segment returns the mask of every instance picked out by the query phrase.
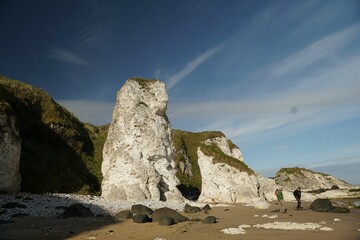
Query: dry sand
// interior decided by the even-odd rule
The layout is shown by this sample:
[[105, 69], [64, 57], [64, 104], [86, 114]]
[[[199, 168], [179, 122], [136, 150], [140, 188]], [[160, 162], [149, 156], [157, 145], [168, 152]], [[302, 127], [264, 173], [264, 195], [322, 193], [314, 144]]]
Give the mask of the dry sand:
[[[201, 222], [193, 221], [185, 222], [170, 226], [161, 226], [156, 223], [149, 223], [141, 224], [135, 223], [131, 220], [115, 221], [104, 217], [84, 218], [32, 218], [28, 217], [16, 219], [13, 223], [0, 225], [0, 239], [72, 239], [76, 240], [93, 239], [101, 240], [116, 239], [137, 239], [156, 240], [195, 239], [199, 240], [222, 239], [258, 239], [275, 239], [328, 240], [360, 240], [360, 209], [352, 209], [351, 213], [347, 214], [315, 212], [309, 209], [310, 203], [303, 203], [304, 210], [296, 210], [296, 203], [287, 203], [288, 213], [284, 214], [277, 212], [272, 212], [280, 208], [274, 202], [269, 209], [261, 210], [236, 204], [226, 207], [215, 207], [206, 214], [202, 213], [192, 214], [181, 213], [192, 219], [203, 219], [210, 215], [216, 216], [219, 221], [215, 224], [205, 224]], [[277, 222], [318, 223], [325, 227], [333, 228], [333, 231], [307, 230], [276, 230], [250, 227], [244, 229], [247, 233], [238, 235], [228, 235], [221, 232], [222, 229], [231, 228], [236, 228], [240, 225], [245, 224], [252, 226], [258, 224]], [[261, 216], [265, 214], [269, 216], [278, 215], [278, 217], [273, 219]], [[334, 221], [334, 219], [339, 219], [342, 221]]]

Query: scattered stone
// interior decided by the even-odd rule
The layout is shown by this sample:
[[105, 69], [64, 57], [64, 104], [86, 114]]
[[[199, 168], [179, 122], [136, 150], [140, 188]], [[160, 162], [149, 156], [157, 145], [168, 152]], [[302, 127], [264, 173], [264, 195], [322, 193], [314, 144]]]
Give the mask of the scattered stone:
[[153, 221], [149, 218], [149, 216], [145, 214], [146, 215], [140, 214], [136, 214], [132, 216], [133, 221], [136, 223], [144, 223]]
[[207, 204], [201, 209], [206, 211], [211, 210], [211, 208], [209, 204]]
[[184, 209], [185, 213], [194, 213], [201, 212], [201, 209], [199, 207], [195, 207], [188, 204], [186, 204]]
[[131, 212], [134, 214], [144, 215], [148, 215], [150, 216], [153, 212], [154, 211], [150, 208], [146, 206], [140, 204], [136, 204], [131, 207]]
[[203, 223], [208, 224], [212, 224], [217, 222], [216, 219], [216, 217], [214, 216], [210, 216], [206, 217], [203, 221]]
[[17, 202], [9, 202], [1, 206], [4, 208], [10, 209], [15, 208], [27, 208], [27, 206], [23, 204], [21, 204]]
[[93, 217], [94, 215], [89, 208], [86, 207], [79, 203], [77, 203], [70, 206], [66, 209], [62, 215], [62, 217], [66, 218], [71, 217]]
[[335, 218], [334, 221], [337, 222], [341, 221], [341, 219], [337, 218]]
[[121, 211], [115, 215], [115, 218], [118, 219], [131, 219], [133, 215], [134, 214], [130, 211], [128, 210], [125, 210]]
[[204, 214], [208, 214], [210, 213], [206, 210], [205, 209]]
[[176, 224], [180, 222], [186, 221], [190, 220], [189, 219], [181, 215], [181, 214], [174, 210], [166, 207], [164, 207], [162, 208], [157, 209], [152, 213], [151, 218], [152, 218], [154, 222], [158, 222], [162, 219], [166, 217], [168, 217], [172, 218], [175, 222]]

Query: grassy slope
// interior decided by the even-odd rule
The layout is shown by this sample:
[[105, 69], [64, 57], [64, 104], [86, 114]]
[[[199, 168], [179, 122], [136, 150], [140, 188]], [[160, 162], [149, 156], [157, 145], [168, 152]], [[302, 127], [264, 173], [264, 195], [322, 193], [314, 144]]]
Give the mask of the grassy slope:
[[98, 164], [99, 160], [98, 156], [94, 158], [94, 150], [99, 151], [98, 147], [94, 147], [93, 141], [97, 138], [91, 134], [97, 130], [90, 131], [86, 126], [67, 110], [58, 104], [47, 94], [42, 90], [21, 82], [0, 76], [0, 111], [5, 111], [5, 106], [11, 106], [16, 118], [22, 140], [22, 144], [20, 166], [20, 172], [22, 176], [22, 191], [35, 192], [71, 192], [98, 193], [100, 189], [99, 178], [99, 168]]

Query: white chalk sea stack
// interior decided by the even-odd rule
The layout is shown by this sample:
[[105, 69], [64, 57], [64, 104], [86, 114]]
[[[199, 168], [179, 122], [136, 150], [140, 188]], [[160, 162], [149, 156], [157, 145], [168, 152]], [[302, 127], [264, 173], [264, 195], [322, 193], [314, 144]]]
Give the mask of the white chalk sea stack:
[[176, 186], [179, 185], [179, 180], [175, 177], [176, 172], [174, 159], [175, 149], [172, 142], [172, 130], [166, 115], [168, 97], [164, 83], [157, 80], [147, 80], [139, 78], [132, 78], [127, 80], [123, 87], [118, 91], [116, 104], [113, 112], [112, 121], [109, 130], [107, 139], [104, 145], [103, 152], [102, 175], [103, 173], [102, 188], [102, 196], [107, 200], [120, 200], [118, 199], [138, 201], [146, 199], [168, 201], [182, 201], [183, 198]]

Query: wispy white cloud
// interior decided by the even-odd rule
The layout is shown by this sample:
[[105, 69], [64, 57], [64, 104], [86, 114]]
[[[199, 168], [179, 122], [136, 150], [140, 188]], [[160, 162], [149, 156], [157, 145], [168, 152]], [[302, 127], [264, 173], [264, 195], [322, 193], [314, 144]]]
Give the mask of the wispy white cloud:
[[75, 24], [75, 28], [78, 33], [80, 33], [80, 37], [82, 38], [82, 43], [86, 45], [98, 42], [100, 38], [104, 37], [105, 33], [104, 32], [106, 28], [107, 20], [109, 13], [107, 10], [106, 4], [104, 1], [96, 0], [88, 0], [82, 2], [81, 7], [82, 5], [81, 11], [79, 15], [79, 20]]
[[[290, 36], [296, 38], [302, 35], [312, 31], [318, 31], [323, 28], [330, 24], [335, 23], [341, 18], [345, 16], [350, 16], [358, 14], [358, 4], [354, 1], [328, 1], [326, 5], [321, 1], [318, 0], [314, 1], [303, 1], [299, 2], [299, 10], [296, 15], [302, 19], [302, 21], [297, 21], [299, 22], [299, 26], [293, 30]], [[310, 11], [312, 14], [308, 15]]]
[[64, 62], [74, 64], [85, 66], [89, 65], [89, 63], [84, 59], [80, 57], [74, 53], [70, 51], [63, 49], [58, 48], [54, 48], [53, 47], [52, 52], [48, 57], [55, 60]]
[[224, 44], [220, 44], [220, 45], [213, 48], [209, 49], [186, 64], [186, 66], [180, 71], [170, 76], [169, 77], [166, 82], [167, 82], [167, 87], [169, 90], [174, 87], [177, 83], [190, 74], [198, 67], [224, 47]]
[[[336, 54], [345, 44], [353, 41], [360, 32], [360, 25], [355, 25], [316, 41], [303, 49], [266, 68], [266, 71], [258, 72], [259, 79], [267, 78], [276, 79], [281, 76], [286, 80], [292, 79], [293, 84], [285, 88], [281, 86], [255, 99], [249, 98], [227, 101], [211, 101], [207, 100], [196, 102], [178, 102], [170, 104], [169, 113], [170, 118], [176, 121], [207, 122], [207, 125], [201, 124], [202, 128], [197, 130], [210, 130], [215, 129], [224, 131], [231, 138], [257, 136], [276, 132], [278, 136], [304, 131], [324, 126], [360, 116], [360, 82], [358, 76], [360, 76], [360, 53], [354, 52], [352, 56], [334, 59], [326, 65], [312, 71], [311, 77], [293, 74], [295, 72], [306, 69], [311, 63], [326, 60], [329, 55]], [[281, 85], [281, 81], [276, 83]]]
[[360, 34], [360, 24], [357, 24], [325, 37], [311, 44], [300, 51], [283, 59], [283, 60], [275, 64], [270, 66], [266, 70], [261, 70], [255, 74], [255, 76], [266, 75], [268, 79], [281, 77], [289, 73], [293, 74], [304, 69], [309, 66], [324, 59], [332, 56], [345, 46]]

